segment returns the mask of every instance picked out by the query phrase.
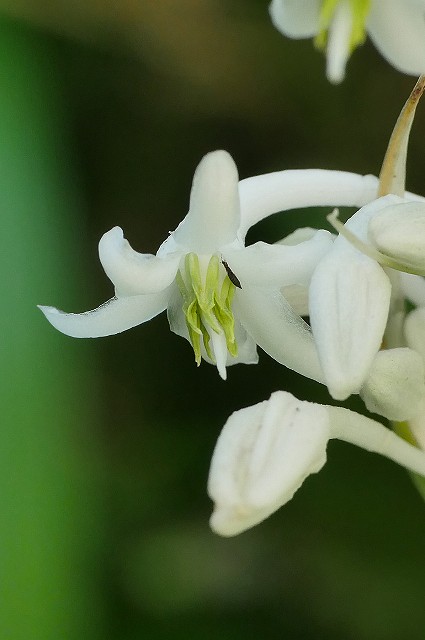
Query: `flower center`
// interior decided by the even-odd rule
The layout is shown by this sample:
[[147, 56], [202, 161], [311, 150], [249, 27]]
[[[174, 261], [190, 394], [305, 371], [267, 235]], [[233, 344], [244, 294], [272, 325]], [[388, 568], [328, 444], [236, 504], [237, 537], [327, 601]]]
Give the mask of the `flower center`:
[[321, 50], [326, 50], [328, 38], [329, 29], [335, 16], [338, 6], [344, 3], [348, 5], [351, 13], [351, 27], [349, 43], [349, 49], [351, 54], [357, 46], [361, 45], [365, 41], [366, 35], [365, 23], [371, 6], [371, 0], [323, 0], [320, 12], [320, 28], [314, 42], [316, 47]]
[[209, 259], [207, 266], [202, 269], [205, 257], [201, 255], [201, 262], [198, 255], [194, 253], [189, 253], [185, 255], [184, 266], [177, 273], [176, 281], [183, 299], [183, 309], [191, 343], [194, 350], [196, 363], [199, 367], [201, 360], [201, 344], [203, 344], [207, 355], [216, 365], [216, 359], [210, 343], [212, 332], [225, 338], [227, 350], [231, 356], [237, 357], [237, 346], [234, 330], [234, 318], [231, 306], [236, 286], [231, 281], [224, 268], [218, 255], [212, 255]]

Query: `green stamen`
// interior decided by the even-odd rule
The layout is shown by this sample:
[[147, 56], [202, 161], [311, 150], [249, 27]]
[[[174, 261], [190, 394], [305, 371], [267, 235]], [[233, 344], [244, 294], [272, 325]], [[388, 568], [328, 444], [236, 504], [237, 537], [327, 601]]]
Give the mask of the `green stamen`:
[[[367, 17], [369, 13], [371, 5], [371, 0], [344, 0], [349, 2], [350, 8], [352, 15], [352, 23], [349, 46], [351, 52], [365, 41], [366, 37], [366, 31], [365, 26]], [[320, 29], [314, 41], [315, 46], [320, 50], [325, 51], [327, 45], [329, 28], [334, 17], [336, 9], [341, 0], [324, 0], [320, 12]]]
[[199, 367], [201, 360], [201, 341], [209, 358], [215, 363], [215, 359], [211, 348], [209, 331], [213, 331], [218, 334], [224, 334], [228, 351], [232, 357], [237, 357], [237, 345], [234, 330], [234, 318], [231, 306], [236, 287], [226, 274], [220, 286], [223, 269], [219, 258], [216, 254], [210, 258], [204, 280], [202, 274], [198, 254], [190, 253], [185, 256], [184, 275], [178, 270], [176, 281], [183, 299], [183, 309], [189, 334], [190, 341], [194, 350], [196, 363]]

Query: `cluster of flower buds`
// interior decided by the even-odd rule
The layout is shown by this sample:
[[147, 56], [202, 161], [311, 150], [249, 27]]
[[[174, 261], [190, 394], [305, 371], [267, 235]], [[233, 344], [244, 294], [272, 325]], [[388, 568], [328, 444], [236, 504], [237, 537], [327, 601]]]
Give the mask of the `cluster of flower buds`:
[[[346, 409], [303, 402], [283, 391], [274, 393], [268, 401], [235, 412], [227, 421], [213, 454], [208, 491], [215, 504], [211, 525], [221, 535], [233, 535], [257, 524], [290, 499], [306, 477], [324, 466], [328, 440], [336, 437], [386, 456], [415, 473], [425, 475], [425, 198], [405, 191], [405, 171], [408, 139], [416, 107], [425, 87], [425, 76], [421, 76], [401, 113], [391, 138], [379, 178], [344, 172], [315, 169], [279, 171], [239, 181], [235, 162], [225, 150], [206, 154], [195, 171], [188, 214], [153, 255], [134, 252], [118, 226], [106, 233], [99, 242], [99, 258], [115, 289], [115, 296], [95, 310], [80, 314], [65, 313], [52, 307], [40, 307], [52, 326], [72, 337], [98, 337], [118, 333], [140, 324], [167, 310], [171, 330], [190, 341], [198, 366], [202, 359], [215, 365], [224, 380], [228, 365], [257, 363], [257, 345], [282, 365], [325, 385], [333, 399], [341, 402], [353, 394], [359, 394], [368, 410], [396, 424], [403, 423], [410, 443], [382, 424]], [[301, 38], [313, 34], [328, 50], [328, 72], [334, 81], [342, 77], [349, 50], [368, 33], [391, 61], [395, 54], [389, 45], [391, 20], [381, 22], [383, 2], [363, 0], [326, 1], [274, 0], [271, 10], [274, 23], [286, 34]], [[303, 228], [274, 244], [260, 242], [245, 246], [246, 232], [259, 221], [276, 212], [324, 205], [336, 209], [328, 218], [338, 234], [321, 229]], [[392, 1], [387, 3], [394, 20], [398, 14], [412, 17], [420, 3]], [[404, 61], [398, 65], [410, 73], [425, 66], [425, 39], [418, 51], [417, 67]], [[358, 207], [357, 212], [344, 224], [338, 221], [338, 206]], [[341, 50], [342, 33], [348, 38]]]

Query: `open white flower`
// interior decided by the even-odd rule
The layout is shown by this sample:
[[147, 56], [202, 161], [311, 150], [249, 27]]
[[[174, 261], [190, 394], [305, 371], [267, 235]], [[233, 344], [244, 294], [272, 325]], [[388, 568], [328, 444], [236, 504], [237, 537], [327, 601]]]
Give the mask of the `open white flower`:
[[344, 79], [346, 63], [353, 50], [364, 42], [367, 33], [384, 57], [397, 69], [407, 74], [418, 75], [425, 72], [425, 0], [273, 0], [270, 6], [270, 14], [275, 27], [288, 37], [297, 39], [315, 37], [315, 45], [326, 51], [328, 80], [336, 84]]
[[259, 523], [290, 500], [308, 476], [319, 471], [326, 461], [326, 450], [329, 439], [337, 438], [385, 456], [415, 472], [425, 476], [425, 453], [411, 445], [378, 422], [346, 409], [300, 401], [287, 392], [279, 391], [272, 394], [269, 400], [235, 412], [228, 419], [219, 437], [212, 459], [208, 484], [208, 492], [215, 504], [210, 523], [213, 530], [222, 536], [234, 536]]
[[238, 362], [253, 363], [257, 361], [256, 343], [279, 362], [311, 378], [324, 381], [310, 329], [280, 292], [291, 285], [307, 286], [314, 268], [331, 246], [332, 238], [328, 232], [318, 231], [294, 245], [270, 245], [260, 242], [245, 248], [245, 235], [250, 226], [271, 213], [290, 208], [317, 205], [360, 205], [376, 197], [377, 180], [371, 176], [364, 177], [343, 172], [314, 170], [278, 172], [245, 180], [238, 185], [237, 168], [226, 151], [216, 151], [205, 156], [196, 170], [191, 193], [189, 213], [155, 255], [136, 253], [124, 238], [122, 230], [117, 226], [105, 234], [99, 244], [99, 254], [104, 270], [115, 286], [115, 297], [95, 310], [80, 314], [65, 313], [52, 307], [40, 307], [50, 323], [63, 333], [75, 337], [97, 337], [111, 335], [141, 324], [167, 309], [171, 330], [191, 341], [197, 364], [203, 358], [216, 364], [221, 377], [226, 378], [226, 366]]

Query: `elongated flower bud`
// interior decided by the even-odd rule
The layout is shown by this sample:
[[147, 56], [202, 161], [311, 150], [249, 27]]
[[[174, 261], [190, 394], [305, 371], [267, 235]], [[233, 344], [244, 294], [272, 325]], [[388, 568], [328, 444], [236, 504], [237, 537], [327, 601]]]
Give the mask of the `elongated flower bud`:
[[326, 448], [329, 437], [328, 411], [325, 407], [298, 400], [289, 393], [279, 391], [274, 393], [268, 401], [234, 412], [227, 421], [218, 440], [211, 464], [208, 488], [209, 494], [216, 504], [210, 523], [214, 531], [224, 536], [236, 535], [262, 521], [292, 498], [307, 476], [320, 470], [326, 461]]

